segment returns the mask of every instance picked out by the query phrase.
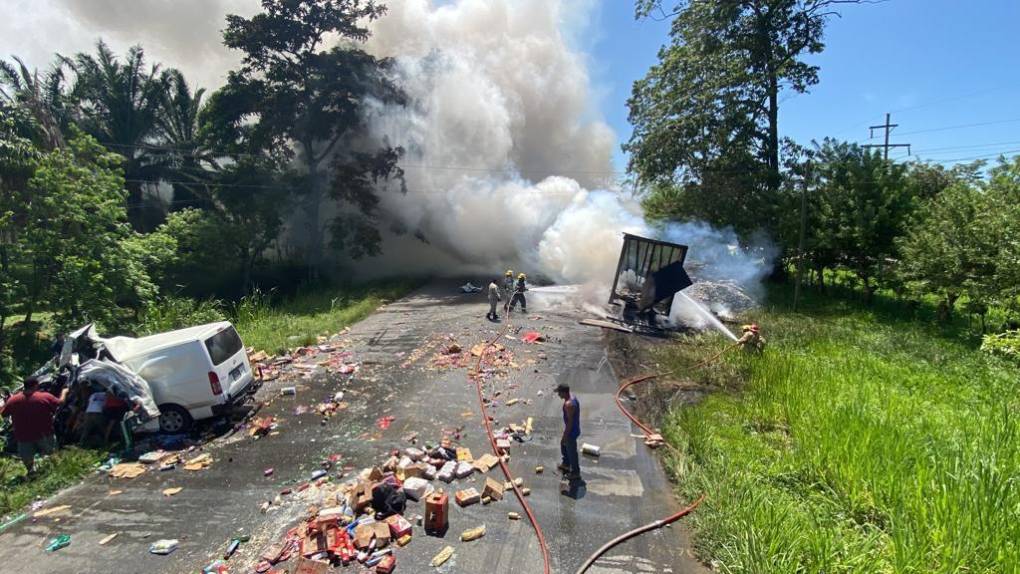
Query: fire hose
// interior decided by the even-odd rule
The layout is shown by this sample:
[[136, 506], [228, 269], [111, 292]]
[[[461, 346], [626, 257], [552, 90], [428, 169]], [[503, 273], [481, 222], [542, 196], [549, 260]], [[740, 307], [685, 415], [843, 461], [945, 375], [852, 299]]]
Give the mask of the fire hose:
[[480, 353], [474, 369], [474, 380], [483, 420], [493, 453], [498, 457], [500, 467], [508, 481], [511, 485], [515, 495], [525, 512], [536, 534], [542, 552], [544, 563], [544, 574], [550, 574], [551, 570], [548, 548], [544, 535], [532, 510], [514, 479], [497, 445], [490, 419], [486, 408], [482, 390], [481, 373], [481, 365], [487, 351], [506, 335], [511, 327], [511, 311], [508, 307], [506, 313], [507, 320], [502, 331], [498, 332], [492, 339], [487, 342]]
[[[704, 493], [691, 504], [666, 518], [657, 520], [624, 533], [614, 538], [595, 551], [576, 572], [576, 574], [583, 574], [604, 554], [612, 548], [621, 543], [649, 531], [657, 529], [670, 524], [689, 514], [698, 507], [705, 497]], [[615, 396], [615, 402], [622, 413], [642, 431], [647, 439], [656, 434], [652, 428], [642, 422], [627, 409], [623, 405], [621, 397], [623, 392], [630, 386], [672, 373], [673, 371], [662, 373], [649, 374], [633, 378], [623, 383], [619, 388]], [[702, 361], [690, 368], [692, 370], [704, 367], [719, 359], [723, 354], [740, 344], [736, 343], [728, 346], [718, 353], [707, 359]], [[667, 446], [677, 452], [675, 447], [666, 443]]]

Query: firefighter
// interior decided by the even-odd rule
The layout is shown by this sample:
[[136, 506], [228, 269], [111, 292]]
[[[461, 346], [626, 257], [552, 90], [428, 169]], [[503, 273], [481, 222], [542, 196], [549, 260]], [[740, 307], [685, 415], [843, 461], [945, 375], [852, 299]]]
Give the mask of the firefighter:
[[765, 339], [761, 336], [759, 326], [755, 323], [742, 325], [742, 335], [736, 343], [746, 351], [759, 354], [763, 352], [765, 347]]
[[503, 290], [507, 295], [507, 299], [504, 304], [504, 309], [505, 311], [509, 309], [511, 295], [514, 291], [514, 281], [513, 270], [509, 269], [505, 272], [503, 284]]
[[524, 294], [527, 290], [526, 281], [526, 276], [523, 272], [518, 275], [516, 286], [514, 287], [513, 294], [510, 300], [508, 311], [513, 311], [517, 303], [520, 302], [522, 307], [522, 312], [526, 314], [526, 308], [527, 302]]

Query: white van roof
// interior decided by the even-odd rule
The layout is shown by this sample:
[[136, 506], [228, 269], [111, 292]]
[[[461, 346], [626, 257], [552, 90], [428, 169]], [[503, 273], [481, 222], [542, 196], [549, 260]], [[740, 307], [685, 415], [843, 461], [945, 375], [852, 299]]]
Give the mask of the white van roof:
[[120, 336], [101, 340], [116, 361], [123, 362], [135, 357], [182, 344], [197, 341], [203, 342], [210, 336], [233, 325], [228, 320], [211, 323], [139, 338]]

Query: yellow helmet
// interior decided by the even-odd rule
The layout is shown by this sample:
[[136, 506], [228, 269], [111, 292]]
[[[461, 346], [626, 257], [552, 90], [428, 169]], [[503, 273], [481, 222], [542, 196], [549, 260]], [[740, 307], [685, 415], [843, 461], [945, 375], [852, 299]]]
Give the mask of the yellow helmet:
[[521, 272], [518, 276], [518, 279], [526, 279], [526, 277], [525, 273]]
[[512, 277], [513, 275], [513, 271], [509, 269], [508, 269], [505, 274], [505, 276]]

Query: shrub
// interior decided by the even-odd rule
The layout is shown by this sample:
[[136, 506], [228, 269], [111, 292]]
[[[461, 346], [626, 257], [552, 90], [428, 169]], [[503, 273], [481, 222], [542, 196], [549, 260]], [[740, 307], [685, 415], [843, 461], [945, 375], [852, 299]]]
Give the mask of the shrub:
[[983, 337], [981, 348], [982, 351], [998, 356], [1007, 358], [1013, 361], [1020, 363], [1020, 330], [1012, 330], [999, 334], [990, 334]]
[[136, 329], [139, 336], [149, 335], [202, 324], [224, 320], [223, 304], [217, 299], [197, 300], [181, 297], [170, 296], [161, 298], [146, 308]]

